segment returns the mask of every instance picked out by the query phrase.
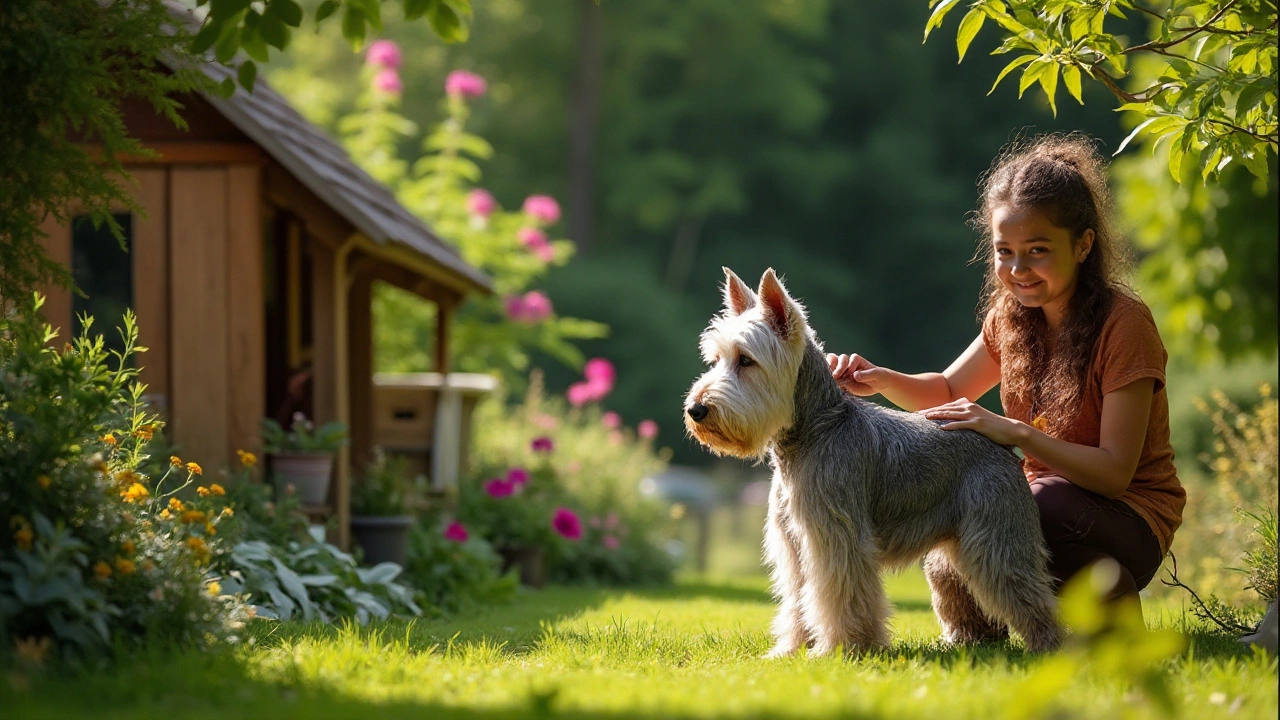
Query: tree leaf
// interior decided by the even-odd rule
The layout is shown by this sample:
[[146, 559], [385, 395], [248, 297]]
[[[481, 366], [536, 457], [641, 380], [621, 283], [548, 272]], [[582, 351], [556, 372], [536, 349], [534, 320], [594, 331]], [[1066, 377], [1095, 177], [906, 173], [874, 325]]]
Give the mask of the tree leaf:
[[206, 52], [218, 39], [221, 35], [224, 23], [212, 17], [209, 17], [193, 39], [190, 48], [192, 53], [200, 55]]
[[1050, 105], [1052, 114], [1056, 119], [1056, 93], [1059, 69], [1061, 65], [1055, 62], [1049, 64], [1048, 68], [1039, 74], [1038, 78], [1039, 82], [1047, 97]]
[[337, 0], [325, 0], [317, 9], [315, 15], [315, 23], [318, 25], [332, 15], [339, 7]]
[[342, 21], [342, 32], [344, 37], [350, 44], [354, 51], [359, 51], [363, 44], [366, 33], [366, 19], [362, 11], [348, 5], [344, 13]]
[[282, 50], [286, 49], [290, 36], [290, 31], [288, 26], [278, 18], [270, 15], [264, 15], [259, 25], [259, 30], [264, 40], [270, 45]]
[[1036, 82], [1040, 75], [1042, 73], [1049, 69], [1051, 62], [1043, 57], [1038, 57], [1024, 70], [1019, 83], [1019, 98], [1021, 98], [1026, 89]]
[[933, 28], [940, 26], [945, 16], [956, 4], [959, 0], [941, 0], [935, 7], [926, 24], [923, 41], [927, 41], [928, 37]]
[[971, 8], [961, 20], [957, 36], [958, 63], [962, 61], [967, 49], [980, 30], [986, 18], [986, 13], [980, 8]]
[[1062, 79], [1068, 91], [1077, 101], [1081, 105], [1083, 105], [1081, 82], [1081, 74], [1078, 66], [1073, 65], [1066, 65], [1062, 67]]
[[1113, 157], [1121, 153], [1127, 146], [1142, 130], [1146, 128], [1158, 118], [1152, 117], [1145, 120], [1134, 128], [1123, 140], [1113, 153]]
[[264, 14], [272, 15], [277, 18], [290, 27], [300, 27], [303, 19], [303, 9], [293, 0], [272, 0], [266, 5]]
[[251, 60], [245, 60], [239, 65], [237, 74], [240, 85], [248, 91], [252, 92], [256, 80], [257, 72], [256, 64]]
[[465, 42], [468, 37], [468, 30], [453, 9], [442, 2], [436, 2], [427, 12], [428, 20], [441, 39], [448, 43], [457, 42]]
[[1020, 66], [1037, 59], [1038, 55], [1027, 54], [1019, 57], [1012, 61], [1001, 70], [991, 88], [987, 93], [988, 97], [996, 88], [1005, 76], [1013, 70]]
[[406, 20], [414, 20], [424, 15], [438, 0], [404, 0], [403, 6], [404, 8], [403, 12]]

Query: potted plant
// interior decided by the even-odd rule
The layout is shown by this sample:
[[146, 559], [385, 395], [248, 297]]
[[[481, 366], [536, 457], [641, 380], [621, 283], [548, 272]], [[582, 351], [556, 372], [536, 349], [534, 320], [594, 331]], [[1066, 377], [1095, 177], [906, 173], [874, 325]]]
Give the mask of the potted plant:
[[295, 413], [288, 431], [270, 417], [264, 420], [263, 440], [270, 473], [278, 496], [284, 496], [289, 485], [294, 486], [303, 504], [321, 505], [327, 500], [335, 452], [347, 443], [346, 426], [336, 420], [317, 427], [301, 413]]
[[359, 481], [353, 489], [351, 527], [354, 542], [362, 548], [366, 563], [392, 562], [402, 566], [405, 564], [411, 528], [415, 520], [410, 510], [411, 489], [408, 481], [407, 462], [402, 458], [389, 458], [379, 449], [375, 461], [366, 467]]
[[556, 501], [559, 495], [550, 470], [545, 468], [530, 472], [518, 466], [485, 481], [464, 483], [460, 488], [458, 514], [460, 519], [472, 526], [491, 543], [503, 562], [503, 570], [517, 569], [522, 584], [539, 588], [547, 581], [547, 550], [563, 538], [573, 540], [573, 528], [566, 529], [560, 525], [567, 519]]

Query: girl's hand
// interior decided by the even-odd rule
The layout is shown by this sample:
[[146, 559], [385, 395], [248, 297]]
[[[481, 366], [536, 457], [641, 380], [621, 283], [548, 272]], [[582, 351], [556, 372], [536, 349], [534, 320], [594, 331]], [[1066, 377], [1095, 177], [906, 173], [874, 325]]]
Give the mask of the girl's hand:
[[837, 384], [845, 391], [858, 396], [870, 396], [882, 392], [889, 384], [890, 371], [876, 366], [857, 354], [847, 355], [827, 354], [826, 358]]
[[1019, 445], [1025, 434], [1026, 424], [994, 413], [965, 398], [961, 398], [947, 404], [919, 411], [928, 419], [944, 421], [943, 430], [971, 429], [1001, 445], [1010, 446]]

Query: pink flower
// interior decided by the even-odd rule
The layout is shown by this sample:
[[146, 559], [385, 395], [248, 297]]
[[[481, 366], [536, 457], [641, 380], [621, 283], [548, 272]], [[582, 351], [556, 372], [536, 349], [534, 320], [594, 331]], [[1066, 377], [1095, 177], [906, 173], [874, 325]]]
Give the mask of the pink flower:
[[601, 421], [604, 426], [609, 429], [618, 429], [621, 425], [621, 418], [619, 414], [613, 411], [607, 411], [602, 416]]
[[469, 539], [469, 534], [463, 525], [455, 521], [450, 523], [443, 531], [444, 538], [459, 543], [465, 542]]
[[447, 76], [445, 85], [446, 93], [452, 97], [478, 97], [484, 94], [487, 88], [487, 83], [481, 76], [464, 70], [457, 70], [452, 72]]
[[612, 530], [619, 526], [619, 517], [617, 513], [612, 511], [606, 514], [604, 521], [604, 528]]
[[547, 413], [538, 413], [533, 416], [532, 422], [539, 427], [546, 430], [554, 430], [559, 426], [560, 422], [555, 416]]
[[386, 68], [377, 72], [373, 80], [373, 86], [376, 91], [387, 94], [398, 95], [402, 90], [402, 82], [396, 71], [392, 69]]
[[595, 389], [587, 383], [583, 382], [579, 382], [571, 385], [566, 392], [566, 397], [569, 403], [575, 407], [580, 407], [591, 402], [595, 399]]
[[497, 205], [496, 201], [492, 195], [487, 191], [483, 189], [475, 189], [470, 192], [467, 197], [466, 204], [468, 211], [477, 217], [486, 218], [496, 209]]
[[648, 439], [654, 439], [658, 434], [658, 425], [652, 419], [647, 419], [640, 422], [637, 427], [638, 434], [641, 438]]
[[548, 244], [533, 248], [532, 250], [539, 259], [545, 263], [549, 263], [555, 259], [555, 251], [553, 247]]
[[623, 433], [619, 430], [611, 430], [607, 437], [611, 445], [620, 445], [625, 440]]
[[573, 541], [577, 541], [581, 539], [582, 535], [582, 525], [578, 516], [572, 511], [566, 508], [561, 507], [556, 510], [553, 517], [552, 522], [553, 529], [564, 538]]
[[616, 378], [616, 370], [611, 362], [603, 358], [593, 358], [587, 362], [584, 368], [584, 376], [588, 383], [598, 388], [601, 393], [601, 397], [608, 394], [613, 388]]
[[550, 300], [546, 295], [538, 291], [530, 291], [524, 295], [523, 300], [525, 316], [526, 320], [530, 322], [538, 322], [547, 318], [552, 312], [553, 308]]
[[505, 313], [510, 320], [519, 322], [525, 319], [524, 301], [521, 296], [516, 295], [509, 296], [504, 300]]
[[506, 476], [506, 481], [513, 486], [524, 486], [528, 481], [530, 476], [528, 471], [523, 468], [517, 467], [509, 470]]
[[602, 543], [605, 548], [611, 550], [617, 550], [621, 543], [617, 537], [610, 535], [605, 535], [602, 539]]
[[541, 436], [532, 440], [531, 449], [535, 452], [541, 452], [548, 453], [552, 452], [554, 445], [551, 438], [545, 436]]
[[522, 208], [523, 212], [545, 224], [554, 224], [560, 217], [560, 208], [555, 199], [547, 195], [530, 195], [524, 202]]
[[401, 51], [395, 42], [388, 40], [379, 40], [371, 44], [366, 54], [366, 64], [395, 71], [401, 66]]
[[602, 522], [600, 516], [594, 516], [590, 518], [589, 523], [590, 527], [598, 529], [602, 526]]
[[532, 250], [549, 245], [546, 234], [540, 229], [529, 227], [522, 227], [517, 233], [517, 237], [523, 246]]
[[515, 487], [505, 479], [495, 478], [486, 482], [484, 489], [491, 497], [498, 498], [502, 498], [510, 496], [514, 493]]

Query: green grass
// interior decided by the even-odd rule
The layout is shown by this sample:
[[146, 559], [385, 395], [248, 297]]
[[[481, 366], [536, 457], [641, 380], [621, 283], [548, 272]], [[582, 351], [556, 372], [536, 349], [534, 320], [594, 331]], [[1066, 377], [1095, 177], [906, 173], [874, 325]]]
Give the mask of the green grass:
[[[1001, 716], [1030, 697], [1027, 677], [1042, 671], [1054, 660], [1024, 656], [1016, 644], [957, 650], [941, 647], [921, 574], [907, 572], [888, 581], [896, 607], [892, 648], [855, 660], [837, 658], [762, 660], [772, 608], [763, 578], [686, 578], [671, 588], [620, 590], [553, 588], [521, 596], [514, 604], [459, 618], [413, 623], [395, 622], [368, 629], [260, 622], [238, 649], [219, 653], [140, 652], [109, 670], [69, 675], [13, 670], [0, 677], [0, 717], [30, 719], [60, 717], [129, 718], [486, 718], [549, 715], [568, 717], [830, 717], [985, 718]], [[1184, 718], [1273, 718], [1277, 715], [1276, 661], [1243, 651], [1233, 640], [1193, 634], [1189, 650], [1164, 664], [1161, 671]], [[1142, 692], [1084, 668], [1055, 693], [1048, 707], [1059, 717], [1159, 717]], [[1175, 608], [1149, 607], [1149, 623], [1182, 622]]]

